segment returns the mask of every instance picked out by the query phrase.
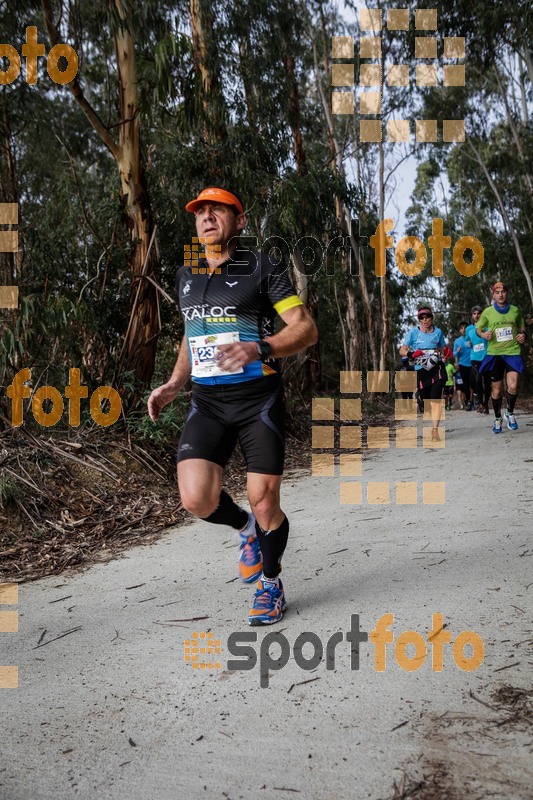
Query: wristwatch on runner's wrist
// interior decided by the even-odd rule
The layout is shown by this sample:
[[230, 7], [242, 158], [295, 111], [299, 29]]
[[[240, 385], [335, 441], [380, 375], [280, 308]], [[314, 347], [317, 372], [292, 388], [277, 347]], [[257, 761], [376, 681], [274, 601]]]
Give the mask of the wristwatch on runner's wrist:
[[263, 340], [256, 341], [256, 345], [259, 357], [263, 360], [267, 360], [271, 355], [272, 351], [272, 347], [267, 341]]

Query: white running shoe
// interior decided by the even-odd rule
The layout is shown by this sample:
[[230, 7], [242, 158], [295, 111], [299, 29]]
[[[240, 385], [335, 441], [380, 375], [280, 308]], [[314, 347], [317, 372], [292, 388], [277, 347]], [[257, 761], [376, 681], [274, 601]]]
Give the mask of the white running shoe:
[[505, 414], [505, 418], [507, 425], [510, 430], [514, 431], [518, 429], [518, 427], [514, 414], [512, 414], [506, 411]]

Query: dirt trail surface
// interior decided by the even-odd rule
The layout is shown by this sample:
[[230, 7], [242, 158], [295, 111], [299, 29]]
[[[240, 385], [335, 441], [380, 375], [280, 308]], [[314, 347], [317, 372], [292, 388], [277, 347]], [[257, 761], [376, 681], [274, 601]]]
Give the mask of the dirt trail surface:
[[[339, 505], [339, 477], [286, 479], [282, 502], [292, 524], [283, 573], [289, 608], [281, 624], [265, 629], [248, 628], [245, 621], [253, 589], [235, 580], [237, 550], [233, 532], [200, 522], [172, 531], [151, 546], [134, 548], [121, 557], [76, 574], [47, 578], [19, 587], [19, 633], [1, 633], [0, 664], [19, 666], [19, 689], [0, 689], [3, 729], [0, 768], [1, 800], [127, 799], [226, 798], [334, 799], [437, 798], [441, 799], [532, 798], [530, 705], [533, 574], [531, 515], [533, 499], [533, 415], [519, 415], [519, 432], [491, 435], [491, 418], [457, 411], [446, 416], [446, 448], [385, 449], [365, 460], [362, 481], [418, 481], [419, 505]], [[474, 631], [484, 640], [485, 659], [477, 671], [462, 671], [454, 662], [451, 643], [444, 646], [444, 671], [433, 672], [428, 637], [433, 613], [440, 613], [453, 640], [464, 630]], [[386, 645], [386, 670], [374, 670], [375, 647], [370, 641], [360, 643], [360, 669], [351, 669], [350, 643], [345, 640], [352, 615], [358, 614], [362, 631], [370, 632], [384, 613], [394, 613], [394, 643]], [[309, 671], [297, 665], [292, 647], [302, 632], [313, 632], [324, 645], [335, 632], [345, 633], [335, 650], [334, 669], [327, 670], [324, 659]], [[222, 654], [199, 658], [220, 661], [221, 668], [195, 670], [184, 659], [184, 644], [195, 632], [212, 632], [221, 643]], [[406, 630], [418, 631], [426, 641], [428, 655], [417, 671], [404, 671], [394, 658], [397, 637]], [[228, 670], [228, 637], [235, 632], [258, 633], [251, 645], [258, 661], [253, 669]], [[277, 659], [282, 635], [290, 652], [286, 666], [267, 675], [259, 666], [262, 647]], [[422, 505], [421, 481], [446, 481], [446, 504]], [[305, 644], [300, 658], [312, 658], [313, 645]]]

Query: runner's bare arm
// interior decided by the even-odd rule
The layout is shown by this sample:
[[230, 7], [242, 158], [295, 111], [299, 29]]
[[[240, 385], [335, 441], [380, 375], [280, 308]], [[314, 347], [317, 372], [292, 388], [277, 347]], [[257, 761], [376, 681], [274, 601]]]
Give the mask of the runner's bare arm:
[[168, 382], [153, 390], [148, 401], [148, 412], [150, 417], [153, 421], [157, 420], [162, 409], [174, 400], [190, 378], [191, 368], [189, 353], [186, 340], [183, 338], [179, 347], [178, 357], [171, 376]]
[[486, 331], [480, 328], [476, 328], [476, 333], [482, 338], [487, 340], [488, 341], [492, 338], [493, 334], [494, 333], [490, 330]]
[[[304, 306], [300, 305], [287, 310], [280, 315], [285, 324], [282, 330], [265, 340], [272, 347], [272, 357], [277, 358], [297, 354], [318, 341], [318, 332], [312, 317]], [[256, 342], [238, 342], [231, 344], [218, 345], [216, 359], [218, 364], [222, 369], [231, 370], [241, 367], [258, 359], [258, 355]]]
[[272, 348], [272, 356], [276, 358], [293, 355], [318, 342], [318, 331], [312, 318], [305, 306], [301, 305], [289, 309], [280, 315], [286, 325], [276, 334], [268, 338], [268, 342]]

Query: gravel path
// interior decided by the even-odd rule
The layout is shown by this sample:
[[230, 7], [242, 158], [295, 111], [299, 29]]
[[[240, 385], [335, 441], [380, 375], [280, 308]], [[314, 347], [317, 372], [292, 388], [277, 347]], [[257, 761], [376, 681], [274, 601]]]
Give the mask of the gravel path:
[[[533, 415], [518, 416], [520, 431], [495, 437], [490, 433], [491, 419], [457, 411], [447, 415], [445, 449], [381, 449], [365, 462], [362, 481], [447, 481], [445, 505], [419, 505], [340, 505], [338, 477], [286, 478], [282, 503], [292, 523], [283, 576], [290, 608], [280, 625], [258, 631], [244, 624], [253, 589], [236, 581], [236, 551], [233, 532], [198, 522], [173, 531], [149, 547], [135, 547], [124, 556], [78, 573], [21, 585], [19, 593], [19, 632], [1, 634], [0, 664], [19, 664], [19, 689], [0, 689], [3, 729], [0, 768], [1, 800], [95, 799], [170, 800], [181, 798], [259, 799], [394, 798], [532, 798], [531, 739], [527, 737], [527, 690], [531, 685], [531, 598], [533, 594], [531, 515], [533, 499]], [[453, 640], [464, 630], [474, 631], [484, 641], [484, 661], [476, 671], [467, 672], [456, 666], [451, 644], [445, 645], [443, 672], [433, 672], [428, 634], [434, 613], [441, 613]], [[362, 631], [370, 632], [385, 613], [394, 614], [394, 643], [386, 645], [386, 670], [374, 671], [375, 645], [361, 642], [359, 669], [354, 669], [346, 634], [356, 614]], [[221, 644], [220, 668], [195, 670], [184, 659], [184, 641], [209, 630]], [[405, 671], [394, 658], [397, 638], [406, 630], [420, 632], [429, 653], [416, 671]], [[297, 657], [300, 664], [338, 631], [334, 670], [322, 660], [309, 671], [296, 663], [293, 645], [303, 631], [316, 635]], [[228, 636], [244, 632], [258, 635], [249, 654], [258, 660], [253, 669], [228, 669]], [[283, 668], [266, 672], [265, 655], [278, 658], [283, 635], [288, 660]]]

